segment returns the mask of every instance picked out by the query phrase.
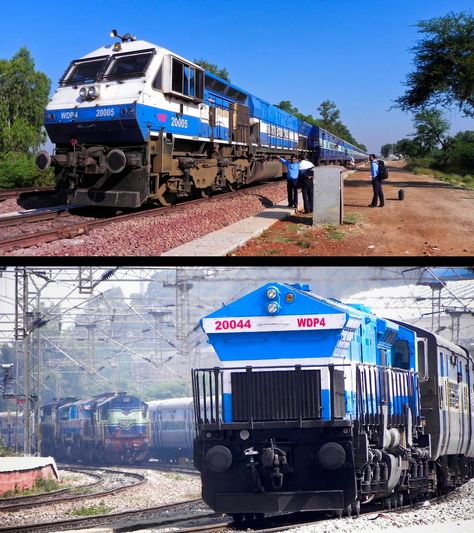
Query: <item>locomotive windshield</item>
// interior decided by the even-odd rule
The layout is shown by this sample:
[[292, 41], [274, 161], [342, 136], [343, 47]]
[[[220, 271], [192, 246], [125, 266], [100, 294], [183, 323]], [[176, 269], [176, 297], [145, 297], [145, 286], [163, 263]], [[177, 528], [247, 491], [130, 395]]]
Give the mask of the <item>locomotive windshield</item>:
[[108, 57], [101, 57], [93, 60], [75, 61], [72, 63], [61, 80], [61, 85], [69, 85], [93, 83], [97, 81], [100, 74], [104, 69], [108, 59]]
[[153, 54], [151, 51], [147, 53], [135, 54], [131, 55], [117, 56], [114, 57], [112, 66], [105, 77], [110, 80], [140, 77], [144, 76]]

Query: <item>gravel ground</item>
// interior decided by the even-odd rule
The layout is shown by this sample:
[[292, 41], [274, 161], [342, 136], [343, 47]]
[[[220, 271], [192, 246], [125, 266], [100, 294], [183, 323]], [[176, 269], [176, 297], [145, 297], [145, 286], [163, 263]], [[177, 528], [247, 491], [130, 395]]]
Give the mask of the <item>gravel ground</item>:
[[[135, 469], [127, 469], [128, 471], [140, 473], [147, 477], [147, 483], [128, 489], [117, 494], [71, 502], [65, 502], [13, 512], [3, 512], [0, 520], [2, 527], [14, 527], [22, 524], [53, 521], [63, 518], [75, 518], [69, 513], [74, 509], [99, 506], [107, 507], [109, 513], [116, 513], [131, 510], [170, 504], [201, 497], [201, 486], [199, 477], [185, 474], [164, 473], [153, 470]], [[73, 475], [75, 480], [75, 484], [87, 483], [87, 475], [81, 480], [79, 474], [60, 471], [60, 476], [69, 477]]]
[[[464, 522], [472, 520], [474, 516], [474, 481], [473, 479], [437, 503], [426, 503], [411, 509], [390, 512], [371, 513], [363, 515], [356, 519], [350, 518], [345, 518], [334, 520], [326, 520], [307, 526], [287, 530], [293, 533], [327, 533], [336, 531], [340, 533], [350, 533], [362, 531], [367, 532], [395, 529], [403, 531], [407, 528], [416, 526], [421, 532], [427, 529], [432, 533], [436, 530], [449, 532], [462, 531], [466, 533], [473, 530], [473, 525], [471, 521], [468, 527], [458, 526]], [[435, 528], [435, 524], [441, 527]]]
[[78, 238], [61, 240], [39, 246], [9, 252], [4, 255], [13, 256], [157, 256], [171, 249], [250, 216], [255, 215], [286, 197], [286, 181], [279, 181], [259, 187], [257, 191], [246, 190], [246, 194], [231, 198], [215, 198], [208, 202], [190, 206], [185, 210], [174, 213], [172, 209], [166, 215], [154, 218], [143, 217], [133, 221], [111, 224], [104, 228], [95, 229], [88, 235]]
[[0, 214], [2, 214], [39, 208], [54, 206], [59, 204], [55, 194], [46, 194], [33, 195], [28, 195], [25, 197], [20, 199], [19, 197], [9, 198], [0, 202]]

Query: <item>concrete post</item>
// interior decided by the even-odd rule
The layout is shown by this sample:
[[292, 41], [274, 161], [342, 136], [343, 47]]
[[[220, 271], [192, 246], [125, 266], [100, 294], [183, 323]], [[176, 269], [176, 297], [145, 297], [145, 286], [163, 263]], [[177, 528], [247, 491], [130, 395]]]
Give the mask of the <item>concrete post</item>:
[[344, 167], [332, 165], [330, 166], [319, 166], [314, 169], [314, 179], [313, 177], [314, 188], [313, 224], [326, 224], [341, 225], [343, 221], [343, 173], [347, 171]]

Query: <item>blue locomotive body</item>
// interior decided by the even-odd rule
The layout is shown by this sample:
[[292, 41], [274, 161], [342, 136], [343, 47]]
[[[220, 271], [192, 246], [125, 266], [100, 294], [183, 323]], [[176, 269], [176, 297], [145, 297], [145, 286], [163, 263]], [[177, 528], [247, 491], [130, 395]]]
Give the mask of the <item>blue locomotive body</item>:
[[[270, 283], [202, 319], [202, 326], [221, 361], [221, 367], [193, 371], [193, 384], [196, 417], [195, 464], [201, 473], [204, 499], [215, 510], [240, 518], [257, 514], [305, 510], [334, 510], [337, 514], [359, 512], [360, 504], [373, 500], [383, 500], [389, 505], [400, 505], [403, 499], [448, 490], [472, 476], [474, 451], [469, 437], [473, 421], [469, 400], [474, 374], [466, 350], [407, 324], [376, 317], [366, 308], [319, 297], [304, 286]], [[456, 369], [444, 377], [437, 364], [440, 349], [457, 364]], [[458, 403], [436, 405], [442, 396], [453, 389]], [[442, 380], [441, 389], [435, 387]]]
[[54, 165], [58, 189], [73, 203], [123, 207], [137, 207], [150, 199], [166, 205], [178, 198], [235, 188], [260, 180], [280, 177], [284, 170], [277, 157], [295, 153], [305, 154], [316, 163], [359, 161], [368, 158], [364, 151], [318, 128], [299, 119], [166, 49], [144, 41], [125, 42], [107, 45], [71, 63], [60, 81], [60, 85], [45, 111], [45, 127], [52, 142], [56, 144], [54, 156], [42, 151], [37, 155], [37, 164], [43, 171]]

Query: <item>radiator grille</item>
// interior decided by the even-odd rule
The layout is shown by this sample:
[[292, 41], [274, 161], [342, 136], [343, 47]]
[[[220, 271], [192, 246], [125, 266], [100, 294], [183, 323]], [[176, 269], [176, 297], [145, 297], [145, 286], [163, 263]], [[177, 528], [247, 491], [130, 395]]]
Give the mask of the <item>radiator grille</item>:
[[236, 422], [252, 420], [257, 421], [268, 421], [317, 418], [321, 417], [321, 382], [319, 370], [293, 370], [291, 371], [235, 372], [231, 374], [233, 417]]

